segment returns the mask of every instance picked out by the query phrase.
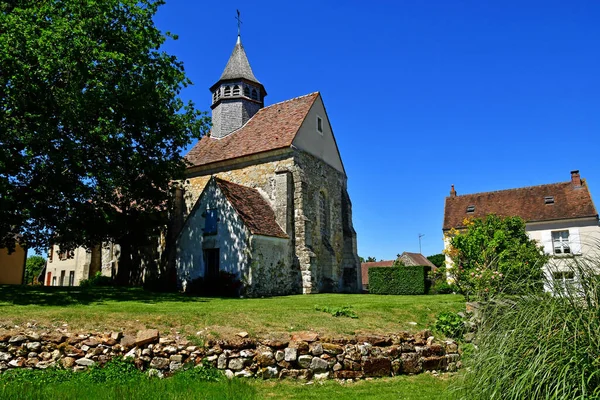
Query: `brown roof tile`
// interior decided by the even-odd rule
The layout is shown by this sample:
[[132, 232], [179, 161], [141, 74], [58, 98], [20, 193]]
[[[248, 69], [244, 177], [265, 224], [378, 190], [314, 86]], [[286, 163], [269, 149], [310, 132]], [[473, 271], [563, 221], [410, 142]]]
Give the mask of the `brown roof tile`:
[[364, 285], [368, 285], [368, 269], [372, 267], [392, 267], [394, 262], [394, 260], [387, 260], [389, 261], [367, 262], [361, 263], [361, 267], [362, 283]]
[[288, 238], [288, 236], [277, 223], [275, 215], [273, 210], [268, 203], [256, 189], [236, 184], [215, 177], [215, 181], [219, 188], [230, 203], [235, 209], [252, 234], [277, 237], [284, 238]]
[[259, 110], [243, 127], [221, 139], [216, 139], [206, 136], [201, 139], [188, 153], [185, 158], [195, 166], [213, 163], [282, 148], [290, 147], [298, 131], [314, 102], [320, 93], [316, 92], [272, 105]]
[[[498, 191], [446, 197], [445, 204], [443, 230], [463, 227], [463, 219], [473, 217], [480, 218], [490, 214], [495, 214], [501, 216], [519, 216], [527, 222], [589, 217], [593, 217], [598, 215], [585, 180], [579, 187], [570, 182], [565, 182]], [[545, 196], [554, 196], [554, 204], [545, 204]], [[475, 206], [474, 212], [467, 214], [467, 207]]]
[[417, 266], [428, 266], [435, 270], [436, 267], [431, 261], [421, 254], [417, 253], [404, 252], [400, 255], [400, 259], [407, 260], [405, 259], [411, 260], [408, 262], [404, 261], [405, 265], [410, 266], [412, 265]]

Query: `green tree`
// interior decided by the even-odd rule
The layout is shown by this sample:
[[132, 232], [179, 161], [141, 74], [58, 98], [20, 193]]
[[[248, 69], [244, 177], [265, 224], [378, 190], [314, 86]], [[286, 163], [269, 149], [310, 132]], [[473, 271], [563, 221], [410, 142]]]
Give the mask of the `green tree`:
[[548, 259], [536, 242], [527, 235], [525, 228], [525, 223], [520, 217], [507, 217], [503, 218], [495, 215], [488, 215], [485, 219], [477, 218], [467, 221], [467, 229], [462, 232], [455, 232], [450, 241], [450, 248], [449, 253], [454, 265], [449, 272], [453, 277], [458, 288], [465, 296], [476, 295], [484, 298], [497, 293], [519, 293], [534, 288], [541, 289], [543, 275], [542, 268]]
[[43, 256], [35, 255], [27, 258], [26, 262], [25, 275], [25, 284], [31, 284], [35, 283], [37, 278], [39, 274], [44, 268], [46, 264], [46, 260]]
[[0, 3], [0, 247], [13, 247], [17, 233], [30, 248], [47, 249], [51, 241], [68, 250], [81, 245], [89, 247], [105, 241], [120, 243], [122, 251], [118, 277], [122, 283], [134, 281], [139, 274], [132, 261], [133, 250], [149, 244], [149, 240], [165, 224], [170, 202], [171, 181], [183, 177], [185, 165], [180, 153], [193, 139], [201, 137], [209, 128], [208, 117], [180, 98], [181, 90], [190, 84], [181, 62], [160, 49], [167, 38], [177, 36], [157, 30], [152, 19], [163, 0], [17, 0]]
[[438, 268], [440, 268], [444, 266], [445, 264], [445, 255], [440, 253], [440, 254], [431, 255], [426, 258], [431, 262]]
[[373, 257], [369, 256], [368, 258], [367, 256], [366, 262], [375, 262], [377, 261], [375, 257]]

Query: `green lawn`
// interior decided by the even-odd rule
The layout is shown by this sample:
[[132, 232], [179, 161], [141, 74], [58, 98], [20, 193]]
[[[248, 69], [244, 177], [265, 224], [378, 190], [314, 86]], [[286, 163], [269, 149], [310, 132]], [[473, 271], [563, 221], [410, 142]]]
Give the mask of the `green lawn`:
[[[191, 297], [178, 294], [154, 293], [135, 288], [96, 288], [90, 289], [68, 288], [0, 286], [0, 330], [15, 330], [14, 325], [21, 326], [27, 323], [35, 323], [38, 328], [52, 328], [67, 324], [70, 330], [92, 330], [105, 331], [118, 330], [133, 331], [146, 328], [157, 328], [163, 333], [178, 331], [181, 335], [192, 336], [199, 332], [204, 336], [220, 336], [233, 334], [240, 331], [247, 331], [253, 336], [309, 330], [315, 331], [323, 335], [350, 335], [361, 332], [378, 333], [392, 333], [401, 330], [415, 331], [426, 328], [434, 321], [436, 314], [445, 311], [458, 311], [464, 309], [464, 297], [456, 295], [414, 296], [392, 296], [333, 294], [301, 295], [253, 299]], [[335, 317], [314, 308], [318, 307], [334, 307], [351, 306], [359, 318]]]

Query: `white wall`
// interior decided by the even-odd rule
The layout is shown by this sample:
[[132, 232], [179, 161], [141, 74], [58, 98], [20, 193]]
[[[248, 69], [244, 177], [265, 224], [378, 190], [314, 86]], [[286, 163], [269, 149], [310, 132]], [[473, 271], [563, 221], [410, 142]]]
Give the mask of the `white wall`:
[[74, 282], [74, 286], [78, 286], [82, 279], [88, 279], [91, 260], [91, 250], [89, 253], [84, 247], [79, 247], [74, 250], [72, 258], [68, 258], [64, 260], [60, 260], [59, 255], [60, 250], [58, 246], [54, 245], [50, 251], [52, 251], [52, 257], [48, 259], [46, 270], [46, 275], [44, 278], [44, 284], [47, 284], [47, 275], [50, 271], [51, 275], [50, 286], [53, 286], [52, 278], [56, 277], [55, 286], [60, 285], [60, 280], [61, 272], [65, 270], [65, 276], [63, 286], [68, 286], [70, 272], [75, 271]]
[[[218, 188], [214, 180], [211, 180], [201, 195], [196, 205], [188, 217], [177, 242], [177, 249], [176, 264], [179, 282], [188, 281], [204, 276], [205, 270], [204, 250], [218, 248], [220, 252], [219, 266], [220, 270], [235, 274], [242, 282], [249, 279], [249, 253], [248, 232], [237, 213]], [[204, 235], [205, 219], [204, 213], [209, 209], [217, 209], [217, 235]]]

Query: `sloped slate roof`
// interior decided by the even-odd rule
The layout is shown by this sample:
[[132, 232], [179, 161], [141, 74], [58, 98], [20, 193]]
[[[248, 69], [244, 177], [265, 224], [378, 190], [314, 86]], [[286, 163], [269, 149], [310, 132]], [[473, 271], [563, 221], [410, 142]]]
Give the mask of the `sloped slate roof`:
[[361, 263], [361, 267], [362, 283], [364, 285], [368, 285], [368, 269], [372, 267], [392, 267], [394, 262], [394, 260], [387, 260], [389, 261], [367, 262]]
[[219, 178], [215, 178], [215, 182], [223, 194], [234, 208], [252, 234], [284, 238], [288, 238], [288, 236], [277, 223], [275, 215], [273, 210], [267, 202], [256, 189], [236, 184]]
[[238, 36], [238, 39], [226, 66], [219, 80], [237, 79], [244, 78], [257, 83], [260, 83], [254, 75], [249, 63], [248, 59], [241, 41], [240, 36]]
[[[565, 182], [498, 191], [446, 197], [445, 204], [443, 230], [463, 227], [463, 220], [468, 217], [482, 218], [489, 214], [495, 214], [501, 216], [519, 216], [527, 222], [538, 221], [546, 221], [575, 218], [593, 217], [598, 215], [586, 183], [583, 181], [581, 186], [576, 186], [570, 181]], [[545, 196], [554, 196], [554, 204], [545, 204]], [[474, 206], [475, 210], [471, 213], [466, 212], [468, 206]]]
[[[400, 259], [402, 259], [407, 266], [413, 265], [416, 266], [428, 266], [435, 270], [436, 267], [431, 261], [421, 254], [417, 253], [404, 252], [400, 255]], [[408, 262], [405, 260], [409, 260]]]
[[216, 139], [205, 136], [189, 151], [185, 158], [195, 166], [204, 165], [282, 148], [290, 147], [297, 133], [313, 104], [319, 95], [319, 91], [272, 105], [259, 110], [243, 127], [220, 139]]

